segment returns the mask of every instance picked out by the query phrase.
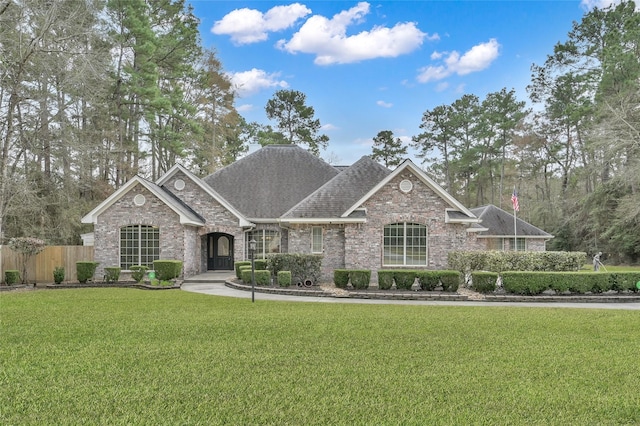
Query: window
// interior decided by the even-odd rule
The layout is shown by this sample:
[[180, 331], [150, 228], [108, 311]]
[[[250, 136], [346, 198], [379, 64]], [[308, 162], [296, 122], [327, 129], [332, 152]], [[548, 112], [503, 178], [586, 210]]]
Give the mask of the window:
[[423, 266], [427, 266], [427, 226], [414, 223], [397, 223], [388, 225], [384, 227], [383, 256], [383, 265]]
[[518, 245], [514, 248], [514, 238], [504, 239], [504, 250], [507, 251], [513, 251], [515, 250], [520, 251], [524, 251], [526, 250], [526, 246], [525, 239], [523, 238], [516, 238], [517, 244]]
[[266, 255], [270, 253], [280, 253], [280, 234], [278, 231], [270, 230], [255, 230], [246, 233], [245, 242], [246, 258], [249, 258], [249, 241], [253, 238], [257, 243], [255, 258], [262, 259], [266, 258]]
[[322, 227], [312, 227], [311, 232], [311, 253], [323, 253], [323, 231]]
[[153, 261], [159, 259], [159, 228], [146, 225], [133, 225], [120, 228], [120, 267], [124, 270], [129, 270], [132, 265], [143, 265], [153, 270]]

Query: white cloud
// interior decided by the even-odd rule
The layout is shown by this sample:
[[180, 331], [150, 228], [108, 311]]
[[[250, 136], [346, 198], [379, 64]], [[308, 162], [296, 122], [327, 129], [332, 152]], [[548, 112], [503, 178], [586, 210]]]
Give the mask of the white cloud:
[[370, 4], [365, 2], [361, 2], [352, 8], [334, 15], [331, 19], [318, 15], [311, 16], [292, 37], [289, 41], [281, 40], [276, 45], [281, 49], [293, 54], [301, 52], [316, 55], [315, 63], [319, 65], [328, 65], [338, 63], [351, 63], [369, 59], [384, 57], [396, 57], [411, 52], [420, 47], [424, 39], [437, 39], [438, 35], [430, 36], [420, 31], [414, 22], [398, 23], [392, 27], [375, 26], [369, 31], [363, 31], [354, 35], [347, 35], [347, 27], [353, 24], [362, 22], [365, 15], [369, 14]]
[[248, 71], [232, 73], [228, 74], [229, 78], [239, 97], [245, 97], [253, 95], [264, 89], [275, 88], [281, 88], [283, 89], [289, 87], [288, 83], [286, 81], [278, 79], [280, 73], [273, 73], [269, 74], [263, 70], [253, 68], [252, 70]]
[[236, 110], [239, 112], [246, 112], [251, 111], [254, 109], [254, 105], [252, 104], [244, 104], [236, 107]]
[[376, 102], [376, 105], [386, 108], [390, 108], [394, 105], [392, 103], [388, 103], [381, 100], [380, 100]]
[[584, 10], [591, 10], [595, 8], [603, 9], [608, 7], [612, 5], [616, 5], [620, 3], [620, 0], [582, 0], [581, 5]]
[[332, 124], [328, 123], [321, 126], [321, 130], [325, 131], [329, 131], [338, 130], [340, 129], [336, 126]]
[[[483, 70], [489, 67], [494, 60], [498, 57], [500, 45], [496, 39], [490, 39], [488, 42], [479, 44], [473, 47], [462, 55], [456, 51], [451, 52], [444, 60], [444, 65], [423, 67], [419, 70], [418, 81], [424, 83], [443, 79], [453, 74], [464, 75]], [[438, 59], [443, 56], [435, 55]], [[431, 58], [434, 59], [433, 53]]]
[[435, 90], [437, 91], [435, 92], [442, 92], [446, 90], [449, 86], [449, 83], [445, 82], [442, 82], [438, 83]]
[[294, 25], [296, 21], [310, 14], [312, 11], [305, 6], [297, 3], [286, 6], [277, 6], [264, 13], [254, 9], [243, 8], [234, 10], [215, 23], [211, 30], [212, 33], [218, 35], [229, 35], [234, 43], [241, 44], [248, 44], [267, 40], [269, 32], [274, 32], [286, 29]]
[[435, 51], [431, 54], [430, 58], [433, 60], [438, 60], [442, 58], [446, 53], [447, 52], [439, 52]]

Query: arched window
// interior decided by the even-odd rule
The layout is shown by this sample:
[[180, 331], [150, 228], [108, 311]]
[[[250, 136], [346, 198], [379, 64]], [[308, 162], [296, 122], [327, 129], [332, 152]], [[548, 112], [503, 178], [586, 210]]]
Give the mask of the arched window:
[[427, 266], [427, 227], [421, 224], [404, 222], [386, 225], [384, 228], [383, 247], [383, 265], [388, 266], [400, 265], [401, 266]]
[[129, 270], [131, 266], [138, 265], [146, 266], [153, 270], [153, 261], [159, 259], [159, 228], [153, 226], [143, 225], [131, 225], [120, 228], [120, 267], [124, 270]]

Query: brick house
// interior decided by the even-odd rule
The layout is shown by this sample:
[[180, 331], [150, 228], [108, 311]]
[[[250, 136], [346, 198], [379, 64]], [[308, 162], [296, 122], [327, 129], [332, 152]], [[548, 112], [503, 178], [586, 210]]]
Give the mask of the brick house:
[[188, 277], [210, 270], [232, 270], [234, 261], [248, 259], [248, 241], [254, 238], [258, 242], [256, 259], [272, 253], [311, 253], [323, 255], [322, 278], [330, 281], [335, 268], [360, 268], [372, 270], [372, 280], [376, 279], [376, 269], [401, 267], [437, 269], [447, 268], [447, 253], [452, 250], [477, 250], [487, 247], [478, 234], [487, 231], [477, 216], [446, 192], [409, 159], [392, 171], [365, 156], [349, 167], [334, 167], [296, 145], [269, 145], [202, 179], [179, 165], [174, 166], [155, 183], [137, 175], [81, 219], [94, 225], [95, 260], [100, 262], [98, 277], [105, 266], [119, 266], [124, 270], [135, 264], [151, 265], [154, 259], [178, 259], [184, 262], [183, 275]]

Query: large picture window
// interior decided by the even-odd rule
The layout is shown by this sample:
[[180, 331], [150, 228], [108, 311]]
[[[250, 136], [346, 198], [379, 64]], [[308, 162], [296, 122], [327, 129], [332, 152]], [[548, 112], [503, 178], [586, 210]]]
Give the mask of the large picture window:
[[427, 226], [414, 223], [396, 223], [384, 226], [383, 257], [383, 265], [388, 266], [396, 265], [407, 266], [427, 266]]
[[267, 254], [272, 253], [280, 253], [280, 234], [278, 231], [270, 230], [256, 230], [245, 233], [246, 239], [245, 243], [246, 253], [246, 258], [249, 258], [249, 254], [248, 249], [251, 239], [255, 240], [257, 244], [255, 255], [256, 259], [265, 259]]
[[129, 270], [131, 266], [138, 265], [146, 266], [153, 270], [153, 261], [159, 259], [159, 228], [146, 225], [132, 225], [120, 228], [120, 267], [124, 270]]

